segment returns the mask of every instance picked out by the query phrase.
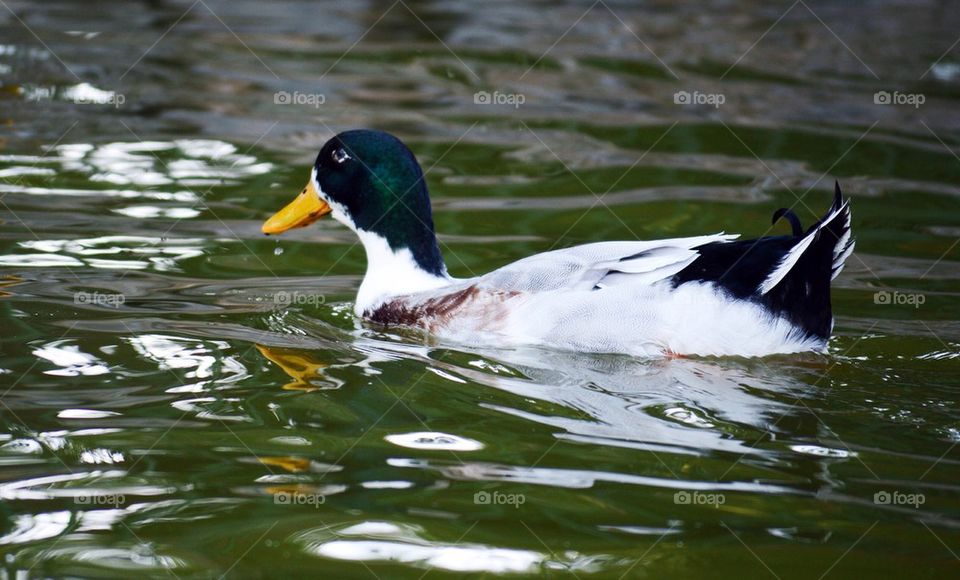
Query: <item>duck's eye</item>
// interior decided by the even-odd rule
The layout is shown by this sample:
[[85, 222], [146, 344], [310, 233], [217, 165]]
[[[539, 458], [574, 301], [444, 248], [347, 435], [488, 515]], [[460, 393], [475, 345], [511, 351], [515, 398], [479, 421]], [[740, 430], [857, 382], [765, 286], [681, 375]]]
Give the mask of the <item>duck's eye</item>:
[[343, 148], [338, 148], [333, 151], [332, 156], [332, 160], [338, 164], [341, 164], [351, 158]]

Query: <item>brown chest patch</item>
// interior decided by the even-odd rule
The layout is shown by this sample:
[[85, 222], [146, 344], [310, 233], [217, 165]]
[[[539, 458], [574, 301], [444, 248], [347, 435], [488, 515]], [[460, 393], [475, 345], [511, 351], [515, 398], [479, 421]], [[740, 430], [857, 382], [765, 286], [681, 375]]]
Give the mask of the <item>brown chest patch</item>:
[[[494, 304], [502, 304], [503, 300], [518, 294], [514, 292], [506, 293], [494, 293], [483, 292], [473, 284], [461, 290], [418, 302], [411, 302], [403, 298], [398, 298], [384, 303], [373, 310], [364, 312], [364, 318], [372, 322], [388, 326], [409, 326], [422, 328], [432, 332], [447, 324], [459, 313], [482, 314], [482, 318], [490, 318]], [[484, 312], [471, 312], [478, 307]], [[495, 310], [503, 312], [503, 308]]]

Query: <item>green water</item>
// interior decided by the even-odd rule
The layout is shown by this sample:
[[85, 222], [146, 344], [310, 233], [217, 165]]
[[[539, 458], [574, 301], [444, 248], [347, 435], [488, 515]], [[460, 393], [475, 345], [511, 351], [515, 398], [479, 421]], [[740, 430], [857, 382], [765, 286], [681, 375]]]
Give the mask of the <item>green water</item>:
[[[0, 9], [0, 536], [1, 577], [452, 577], [470, 573], [595, 577], [944, 577], [960, 567], [960, 379], [960, 131], [960, 48], [950, 52], [960, 15], [933, 1], [907, 10], [893, 2], [778, 5], [390, 2], [347, 5], [298, 2], [6, 2]], [[834, 285], [835, 335], [828, 354], [739, 359], [643, 360], [536, 350], [467, 349], [359, 324], [350, 307], [366, 263], [353, 234], [330, 219], [275, 240], [259, 234], [260, 223], [301, 189], [316, 149], [336, 131], [360, 126], [390, 130], [408, 142], [425, 167], [450, 273], [466, 277], [551, 248], [599, 240], [673, 237], [723, 231], [762, 236], [776, 207], [793, 206], [806, 224], [827, 208], [835, 177], [852, 198], [857, 250]], [[877, 90], [926, 95], [921, 107], [874, 104]], [[678, 90], [725, 96], [721, 106], [674, 104]], [[519, 106], [474, 103], [480, 90], [525, 97]], [[300, 104], [276, 104], [276, 92], [300, 93]]]

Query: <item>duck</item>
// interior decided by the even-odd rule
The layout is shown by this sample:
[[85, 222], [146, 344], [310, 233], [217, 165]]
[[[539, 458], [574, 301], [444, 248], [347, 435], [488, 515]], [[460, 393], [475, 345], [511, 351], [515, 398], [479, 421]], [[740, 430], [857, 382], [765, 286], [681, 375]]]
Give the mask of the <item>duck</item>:
[[822, 218], [805, 230], [793, 210], [782, 208], [773, 213], [772, 224], [783, 218], [791, 225], [791, 234], [741, 240], [739, 235], [720, 233], [646, 241], [602, 241], [542, 252], [471, 278], [454, 278], [447, 271], [434, 226], [430, 198], [423, 171], [413, 152], [398, 137], [379, 130], [361, 129], [342, 132], [327, 140], [318, 153], [306, 185], [294, 199], [262, 224], [261, 231], [269, 236], [310, 225], [327, 215], [356, 233], [365, 250], [367, 266], [352, 309], [358, 318], [377, 327], [417, 329], [438, 340], [476, 346], [517, 347], [531, 346], [588, 353], [624, 354], [641, 357], [722, 356], [757, 357], [808, 352], [825, 353], [833, 330], [830, 286], [853, 251], [850, 204], [836, 182], [831, 206]]

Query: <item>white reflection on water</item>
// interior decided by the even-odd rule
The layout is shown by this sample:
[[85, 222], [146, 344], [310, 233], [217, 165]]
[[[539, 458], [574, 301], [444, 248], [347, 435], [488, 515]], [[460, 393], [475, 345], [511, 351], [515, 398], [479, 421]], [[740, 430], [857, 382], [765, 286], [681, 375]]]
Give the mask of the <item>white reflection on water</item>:
[[123, 453], [101, 448], [83, 451], [79, 457], [81, 463], [90, 464], [112, 464], [121, 463], [125, 461]]
[[124, 338], [143, 358], [155, 362], [162, 370], [187, 369], [184, 373], [177, 375], [185, 378], [202, 379], [194, 383], [189, 383], [170, 389], [169, 392], [200, 392], [211, 378], [215, 384], [227, 385], [239, 382], [250, 375], [247, 369], [237, 357], [223, 354], [231, 349], [230, 344], [226, 341], [219, 340], [207, 341], [157, 334], [141, 334]]
[[43, 371], [46, 375], [61, 376], [94, 376], [110, 373], [109, 367], [95, 356], [81, 351], [78, 345], [69, 344], [70, 340], [65, 339], [52, 342], [32, 351], [35, 356], [48, 361], [61, 368]]
[[73, 561], [111, 569], [133, 572], [137, 571], [166, 570], [169, 574], [172, 569], [182, 568], [188, 565], [187, 561], [181, 558], [169, 555], [158, 554], [154, 552], [154, 547], [148, 544], [138, 544], [129, 548], [102, 548], [88, 545], [76, 546], [58, 546], [47, 550], [45, 556], [50, 559], [68, 559]]
[[5, 443], [0, 447], [0, 451], [21, 454], [40, 454], [44, 451], [42, 445], [38, 442], [32, 439], [14, 439]]
[[334, 540], [315, 547], [314, 554], [336, 559], [360, 561], [391, 561], [412, 564], [416, 564], [458, 572], [468, 572], [513, 573], [530, 571], [545, 559], [544, 555], [534, 551], [491, 547], [479, 545], [418, 545], [401, 542], [362, 540]]
[[[203, 240], [199, 238], [167, 238], [126, 235], [112, 235], [81, 239], [60, 239], [26, 240], [17, 243], [22, 248], [44, 252], [44, 254], [13, 254], [0, 256], [0, 265], [37, 266], [53, 266], [57, 265], [78, 266], [86, 265], [94, 268], [109, 269], [143, 269], [152, 268], [158, 271], [176, 271], [178, 262], [203, 255]], [[96, 256], [111, 256], [106, 258]]]
[[294, 541], [302, 545], [307, 553], [334, 559], [357, 561], [392, 561], [459, 572], [515, 573], [531, 571], [547, 559], [545, 555], [535, 551], [499, 548], [476, 544], [450, 544], [432, 543], [420, 537], [422, 529], [418, 526], [396, 524], [384, 521], [366, 521], [337, 530], [325, 527], [306, 531], [295, 536]]
[[218, 407], [227, 410], [234, 410], [233, 406], [239, 408], [243, 400], [239, 398], [224, 398], [202, 397], [193, 399], [176, 401], [171, 404], [174, 408], [185, 413], [191, 413], [194, 418], [212, 420], [220, 422], [228, 421], [249, 422], [254, 421], [251, 417], [239, 410], [234, 414], [218, 413], [211, 409]]
[[184, 207], [162, 207], [150, 205], [135, 205], [111, 210], [114, 213], [140, 219], [168, 218], [173, 219], [188, 219], [199, 216], [201, 212], [196, 209]]
[[65, 409], [57, 413], [57, 417], [63, 419], [94, 419], [120, 415], [120, 413], [109, 411], [86, 409]]
[[27, 543], [57, 536], [66, 530], [72, 520], [71, 511], [64, 511], [35, 514], [21, 514], [13, 517], [13, 529], [0, 538], [0, 545]]
[[599, 482], [609, 482], [648, 487], [682, 490], [773, 493], [793, 494], [802, 493], [797, 490], [786, 486], [763, 482], [743, 481], [723, 482], [680, 479], [673, 477], [655, 477], [606, 471], [517, 466], [482, 462], [454, 462], [403, 458], [389, 458], [386, 464], [400, 468], [409, 468], [435, 471], [450, 479], [460, 481], [503, 482], [514, 484], [532, 484], [571, 489], [586, 489], [594, 487]]
[[301, 546], [306, 553], [336, 560], [404, 563], [427, 569], [438, 568], [454, 572], [486, 572], [495, 574], [533, 572], [544, 570], [596, 572], [601, 569], [604, 562], [612, 558], [605, 554], [587, 555], [572, 550], [547, 554], [532, 550], [507, 548], [467, 542], [437, 542], [424, 537], [424, 529], [418, 525], [372, 520], [357, 523], [318, 527], [304, 531], [292, 537], [292, 541]]
[[32, 175], [37, 176], [52, 176], [56, 174], [54, 170], [45, 168], [16, 166], [0, 170], [0, 178], [8, 179], [10, 178], [28, 176]]
[[[7, 180], [0, 184], [0, 193], [88, 197], [99, 202], [104, 198], [127, 198], [171, 202], [170, 206], [134, 205], [124, 208], [110, 208], [111, 212], [137, 219], [191, 219], [202, 215], [197, 208], [203, 194], [212, 187], [238, 183], [244, 178], [266, 174], [275, 169], [271, 163], [258, 160], [254, 155], [238, 152], [235, 146], [223, 141], [208, 139], [184, 139], [171, 141], [115, 142], [95, 145], [87, 143], [60, 144], [39, 155], [0, 155], [0, 178]], [[176, 260], [200, 254], [176, 253], [169, 259], [162, 253], [146, 261], [98, 260], [78, 261], [64, 256], [48, 257], [36, 254], [0, 256], [0, 265], [45, 267], [90, 265], [94, 267], [144, 269], [152, 263], [160, 271], [172, 269]], [[82, 83], [64, 90], [59, 97], [78, 102], [109, 102], [117, 95]], [[82, 174], [90, 189], [63, 187], [63, 179], [52, 179], [58, 176], [70, 178], [71, 174]], [[144, 240], [149, 245], [159, 245], [157, 240]], [[175, 241], [173, 245], [196, 242]], [[164, 187], [169, 191], [156, 191], [156, 187]], [[59, 250], [40, 250], [53, 253]], [[120, 253], [130, 250], [121, 248]]]
[[791, 445], [790, 449], [798, 453], [810, 455], [818, 457], [841, 458], [855, 457], [857, 454], [856, 452], [842, 449], [830, 448], [817, 445], [811, 445]]
[[115, 485], [116, 482], [123, 481], [128, 475], [127, 471], [117, 470], [106, 471], [72, 472], [72, 473], [37, 477], [0, 483], [0, 498], [7, 500], [47, 500], [55, 498], [88, 498], [92, 496], [154, 496], [171, 494], [177, 491], [176, 487], [169, 486], [140, 484]]
[[254, 155], [237, 153], [235, 146], [222, 141], [212, 140], [187, 139], [170, 142], [161, 141], [117, 142], [98, 145], [84, 144], [66, 144], [55, 147], [51, 154], [36, 160], [45, 163], [59, 163], [61, 170], [88, 174], [91, 181], [121, 185], [154, 186], [177, 184], [190, 187], [220, 185], [226, 180], [268, 173], [274, 167], [268, 162], [259, 162]]
[[460, 451], [474, 451], [482, 449], [484, 445], [479, 441], [454, 435], [436, 432], [416, 432], [412, 433], [397, 434], [385, 436], [385, 440], [398, 446], [415, 449], [445, 450]]
[[198, 195], [190, 191], [165, 192], [161, 191], [144, 191], [129, 189], [79, 189], [59, 187], [45, 187], [25, 185], [20, 183], [5, 183], [0, 183], [0, 193], [22, 193], [32, 195], [52, 195], [72, 197], [121, 198], [139, 198], [163, 201], [172, 201], [196, 203], [201, 199]]
[[16, 266], [39, 267], [43, 268], [50, 267], [78, 267], [84, 265], [81, 261], [72, 257], [53, 254], [15, 254], [13, 255], [0, 255], [0, 265], [7, 266]]
[[211, 347], [220, 350], [230, 350], [230, 344], [225, 341], [213, 341], [207, 342], [163, 335], [144, 334], [130, 337], [129, 342], [140, 354], [159, 363], [161, 368], [192, 368], [196, 370], [186, 373], [187, 377], [205, 378], [213, 376], [213, 364], [219, 364], [218, 372], [221, 382], [239, 380], [234, 375], [246, 375], [244, 366], [233, 357], [220, 358], [211, 354]]

